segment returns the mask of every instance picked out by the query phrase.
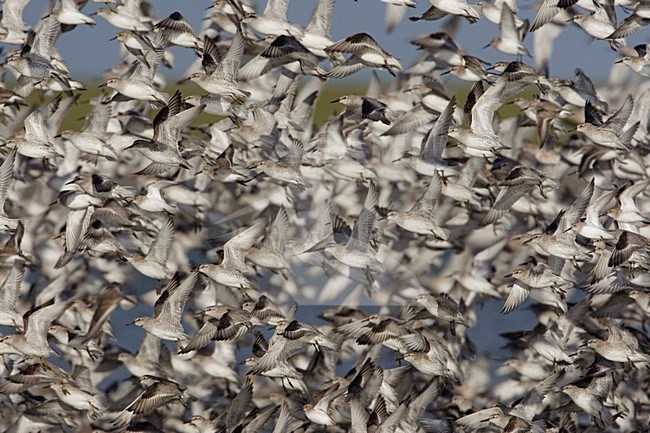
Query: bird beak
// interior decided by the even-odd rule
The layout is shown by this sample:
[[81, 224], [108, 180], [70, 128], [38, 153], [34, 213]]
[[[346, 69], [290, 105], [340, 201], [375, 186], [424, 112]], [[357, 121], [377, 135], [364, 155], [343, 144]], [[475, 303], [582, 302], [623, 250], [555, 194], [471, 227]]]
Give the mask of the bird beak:
[[483, 49], [485, 49], [489, 48], [492, 44], [490, 43], [488, 44], [484, 46], [483, 45]]
[[512, 277], [512, 273], [510, 273], [506, 275], [505, 274], [503, 278], [510, 278]]
[[98, 84], [97, 88], [103, 88], [107, 86], [107, 83], [103, 83], [99, 85]]
[[448, 70], [442, 73], [441, 74], [441, 75], [445, 75], [451, 73], [451, 70]]
[[617, 64], [623, 63], [623, 58], [620, 59], [614, 62]]
[[109, 41], [113, 41], [117, 39], [118, 37], [119, 36], [115, 36], [111, 38], [110, 37]]
[[187, 78], [184, 78], [178, 81], [177, 84], [181, 84], [187, 82], [188, 80], [189, 82], [191, 78], [189, 77], [185, 77]]
[[330, 103], [338, 103], [340, 100], [340, 98], [338, 98], [336, 99], [331, 101]]

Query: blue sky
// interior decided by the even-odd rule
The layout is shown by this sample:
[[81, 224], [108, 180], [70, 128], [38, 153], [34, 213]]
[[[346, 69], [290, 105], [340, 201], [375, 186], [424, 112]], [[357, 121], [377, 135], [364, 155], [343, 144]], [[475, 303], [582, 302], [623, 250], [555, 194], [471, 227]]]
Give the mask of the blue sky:
[[[419, 52], [408, 42], [416, 36], [439, 31], [445, 20], [412, 22], [406, 18], [391, 34], [386, 33], [384, 24], [386, 4], [378, 0], [338, 0], [335, 7], [333, 23], [330, 33], [335, 41], [361, 31], [369, 33], [388, 51], [401, 60], [405, 66], [409, 66]], [[95, 16], [97, 23], [96, 27], [80, 26], [60, 38], [57, 45], [69, 65], [73, 78], [84, 79], [98, 76], [119, 60], [119, 41], [109, 41], [119, 30], [113, 27], [100, 17]], [[583, 68], [592, 78], [603, 80], [607, 78], [611, 65], [620, 56], [611, 50], [607, 42], [598, 40], [591, 42], [587, 34], [571, 23], [555, 42], [555, 48], [550, 67], [552, 76], [571, 78], [576, 67]], [[473, 26], [463, 20], [455, 37], [467, 53], [491, 62], [505, 60], [514, 60], [514, 57], [497, 52], [494, 48], [482, 48], [490, 39], [499, 35], [499, 28], [483, 18]], [[211, 4], [211, 0], [152, 0], [156, 16], [161, 20], [175, 10], [180, 11], [198, 32], [205, 9]], [[288, 15], [290, 21], [306, 25], [317, 0], [291, 0]], [[171, 79], [178, 77], [195, 58], [195, 54], [189, 49], [172, 47], [177, 62], [174, 70], [163, 69], [161, 72]], [[32, 0], [23, 15], [27, 25], [34, 25], [43, 13], [48, 1]], [[518, 17], [532, 19], [536, 12], [535, 2], [520, 0]], [[430, 6], [427, 0], [417, 0], [418, 8], [408, 8], [407, 17], [421, 14]], [[627, 41], [631, 45], [648, 42], [648, 34], [640, 31]], [[82, 11], [88, 14], [105, 5], [101, 3], [89, 3]], [[532, 53], [532, 35], [528, 35], [526, 43]], [[259, 9], [263, 10], [267, 0], [258, 0]], [[625, 16], [617, 9], [619, 22]], [[392, 77], [382, 72], [381, 77], [386, 80]], [[533, 59], [525, 57], [524, 61], [532, 65]]]

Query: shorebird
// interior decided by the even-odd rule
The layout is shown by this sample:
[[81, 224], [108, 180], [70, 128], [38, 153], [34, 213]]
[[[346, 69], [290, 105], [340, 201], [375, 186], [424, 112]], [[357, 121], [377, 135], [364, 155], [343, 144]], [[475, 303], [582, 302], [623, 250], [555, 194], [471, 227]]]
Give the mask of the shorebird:
[[202, 326], [197, 333], [179, 353], [182, 354], [201, 349], [211, 341], [215, 340], [219, 341], [234, 340], [242, 336], [253, 326], [251, 323], [251, 313], [245, 310], [237, 309], [230, 309], [218, 318], [211, 318], [206, 322]]
[[428, 176], [432, 176], [436, 174], [444, 176], [452, 175], [456, 173], [455, 169], [447, 164], [443, 157], [443, 153], [446, 147], [448, 138], [448, 132], [452, 122], [452, 117], [456, 100], [452, 97], [445, 109], [437, 119], [432, 127], [423, 138], [420, 147], [420, 152], [416, 156], [410, 153], [406, 153], [401, 157], [394, 161], [403, 161], [414, 170], [423, 175]]
[[189, 295], [197, 283], [198, 272], [193, 272], [181, 281], [179, 276], [174, 277], [168, 284], [156, 302], [153, 317], [139, 317], [134, 320], [133, 324], [143, 328], [148, 332], [161, 339], [176, 341], [179, 345], [184, 341], [189, 340], [180, 321], [186, 303]]
[[455, 335], [455, 324], [458, 323], [467, 328], [471, 326], [463, 316], [459, 309], [459, 305], [447, 295], [436, 296], [428, 294], [421, 294], [414, 300], [424, 307], [432, 316], [444, 321], [451, 322], [451, 326], [452, 334]]
[[205, 44], [208, 46], [213, 46], [215, 50], [215, 59], [211, 60], [214, 64], [213, 68], [206, 68], [205, 73], [197, 72], [192, 74], [186, 79], [196, 83], [213, 97], [217, 96], [227, 98], [232, 101], [240, 103], [244, 102], [250, 95], [250, 93], [241, 89], [236, 81], [239, 71], [242, 57], [245, 47], [244, 37], [239, 29], [233, 38], [226, 54], [222, 56], [217, 47], [211, 42]]
[[432, 54], [436, 60], [440, 60], [451, 66], [462, 66], [465, 62], [463, 58], [463, 50], [451, 36], [444, 32], [437, 32], [411, 40], [410, 43]]
[[[42, 79], [48, 77], [54, 78], [67, 84], [68, 74], [64, 64], [55, 60], [53, 56], [54, 43], [61, 33], [61, 25], [53, 13], [44, 18], [36, 32], [31, 32], [28, 36], [20, 52], [15, 52], [8, 56], [6, 60], [6, 65], [12, 68], [22, 76], [31, 79]], [[35, 80], [27, 80], [31, 82]]]
[[463, 428], [468, 428], [472, 429], [485, 428], [492, 424], [496, 425], [501, 428], [505, 428], [509, 426], [510, 429], [521, 428], [526, 428], [530, 429], [533, 424], [533, 420], [541, 408], [545, 397], [555, 386], [557, 382], [564, 372], [562, 370], [549, 376], [527, 392], [515, 405], [510, 408], [504, 408], [497, 406], [481, 410], [465, 416], [455, 421], [455, 424]]
[[183, 129], [203, 110], [204, 106], [200, 105], [181, 111], [181, 92], [177, 90], [169, 100], [166, 106], [162, 108], [154, 120], [154, 134], [151, 140], [138, 139], [125, 149], [136, 149], [152, 162], [135, 174], [152, 175], [163, 173], [171, 167], [181, 167], [189, 170], [189, 165], [180, 153], [178, 145]]
[[113, 160], [117, 160], [118, 156], [112, 146], [107, 143], [108, 137], [107, 129], [111, 114], [111, 107], [108, 102], [101, 99], [96, 102], [93, 110], [88, 118], [86, 123], [81, 131], [66, 130], [61, 133], [60, 136], [71, 143], [80, 150], [94, 156], [101, 156]]
[[29, 363], [17, 372], [7, 377], [4, 382], [0, 385], [0, 394], [19, 394], [33, 387], [60, 382], [69, 377], [66, 373], [55, 366], [44, 360], [43, 362]]
[[23, 11], [29, 2], [26, 0], [9, 0], [4, 2], [3, 7], [3, 13], [0, 22], [0, 40], [6, 44], [23, 45], [25, 41], [28, 28], [23, 21]]
[[112, 180], [94, 173], [92, 174], [80, 174], [74, 177], [73, 179], [66, 183], [66, 185], [76, 185], [85, 193], [94, 197], [100, 198], [105, 200], [110, 198], [115, 199], [128, 199], [133, 198], [135, 194], [132, 188], [128, 187], [123, 187]]
[[175, 401], [180, 401], [184, 406], [189, 401], [195, 399], [187, 390], [187, 388], [173, 381], [164, 378], [151, 376], [144, 376], [140, 378], [140, 383], [147, 388], [135, 398], [111, 423], [116, 427], [128, 425], [134, 417], [151, 412], [151, 411]]
[[283, 35], [291, 36], [297, 38], [302, 37], [305, 31], [301, 26], [290, 23], [286, 17], [289, 0], [268, 0], [265, 8], [262, 14], [245, 17], [242, 21], [246, 24], [251, 26], [254, 30], [260, 33], [276, 36]]
[[637, 52], [637, 56], [624, 56], [615, 63], [622, 63], [638, 74], [644, 77], [650, 78], [650, 51], [646, 45], [643, 50]]
[[164, 54], [165, 49], [161, 45], [161, 41], [157, 38], [152, 41], [153, 48], [146, 51], [145, 56], [146, 63], [138, 60], [131, 66], [128, 76], [123, 78], [110, 78], [98, 87], [109, 87], [114, 89], [120, 94], [133, 99], [153, 102], [163, 106], [167, 103], [168, 96], [157, 90], [154, 86], [154, 80], [156, 73]]
[[492, 46], [504, 53], [519, 56], [525, 55], [530, 56], [530, 54], [523, 43], [523, 40], [527, 32], [527, 28], [525, 27], [521, 30], [516, 26], [514, 13], [507, 7], [503, 7], [502, 5], [499, 25], [501, 34], [501, 36], [497, 38], [493, 38], [485, 48]]
[[579, 260], [588, 260], [591, 256], [582, 251], [576, 242], [576, 233], [573, 229], [574, 224], [581, 218], [590, 201], [594, 191], [594, 181], [592, 180], [585, 188], [572, 204], [566, 212], [561, 211], [556, 220], [557, 225], [554, 230], [547, 229], [547, 233], [536, 234], [529, 239], [524, 243], [532, 243], [548, 254], [564, 259]]
[[385, 69], [393, 76], [403, 68], [400, 62], [394, 57], [387, 52], [367, 33], [357, 33], [333, 44], [324, 49], [326, 53], [348, 53], [352, 54], [345, 62], [335, 67], [327, 73], [327, 77], [332, 78], [342, 78], [354, 73], [366, 67], [374, 68]]
[[197, 271], [202, 274], [221, 284], [235, 288], [250, 289], [253, 287], [250, 281], [243, 273], [246, 272], [245, 259], [245, 253], [260, 237], [263, 231], [264, 226], [264, 222], [258, 222], [235, 236], [223, 245], [223, 258], [220, 264], [202, 264], [198, 266]]
[[294, 320], [299, 305], [294, 303], [286, 314], [280, 309], [280, 307], [267, 296], [262, 294], [256, 302], [249, 301], [242, 304], [242, 309], [249, 311], [255, 319], [264, 324], [276, 325], [281, 320]]
[[606, 147], [622, 150], [628, 150], [630, 137], [628, 133], [624, 133], [624, 128], [633, 110], [633, 101], [632, 96], [628, 95], [621, 107], [604, 122], [598, 112], [588, 100], [585, 106], [585, 123], [577, 125], [576, 130], [582, 133], [594, 143]]
[[155, 24], [153, 27], [154, 32], [158, 32], [162, 34], [167, 43], [171, 44], [201, 50], [203, 45], [194, 32], [194, 31], [190, 25], [185, 19], [180, 12], [175, 11], [166, 18]]
[[292, 320], [281, 320], [277, 322], [274, 333], [269, 340], [269, 348], [250, 370], [248, 374], [258, 374], [269, 370], [275, 367], [279, 361], [288, 359], [312, 345], [319, 351], [330, 351], [337, 350], [337, 346], [321, 332], [312, 326]]
[[424, 192], [409, 211], [389, 211], [386, 218], [393, 221], [398, 225], [406, 230], [416, 233], [427, 235], [432, 235], [440, 239], [445, 240], [449, 239], [450, 230], [438, 226], [435, 222], [434, 211], [442, 190], [442, 182], [438, 176], [434, 171], [430, 182]]
[[47, 121], [58, 108], [61, 100], [59, 96], [30, 113], [24, 121], [25, 133], [22, 138], [13, 138], [6, 140], [6, 144], [13, 144], [18, 154], [31, 158], [45, 159], [46, 160], [64, 156], [54, 148], [53, 136], [48, 132]]
[[250, 80], [266, 74], [280, 67], [284, 67], [296, 73], [316, 76], [323, 81], [327, 76], [328, 72], [319, 65], [319, 59], [295, 38], [291, 36], [280, 35], [274, 39], [268, 47], [242, 67], [239, 70], [237, 74], [238, 79], [245, 80]]
[[635, 32], [644, 28], [650, 24], [650, 5], [644, 2], [637, 2], [632, 13], [622, 21], [618, 25], [615, 31], [606, 38], [609, 39], [624, 39], [631, 36]]
[[76, 25], [85, 24], [93, 26], [96, 24], [95, 20], [84, 14], [79, 11], [79, 6], [75, 0], [60, 0], [59, 4], [52, 12], [58, 21], [62, 24], [73, 26]]
[[610, 361], [623, 363], [627, 363], [631, 365], [639, 364], [647, 366], [650, 362], [650, 356], [640, 351], [639, 343], [635, 337], [628, 332], [621, 329], [615, 325], [610, 323], [607, 327], [608, 329], [608, 335], [607, 340], [595, 339], [591, 339], [587, 341], [587, 345], [597, 352], [602, 357]]
[[472, 24], [478, 21], [481, 15], [475, 7], [468, 4], [466, 0], [429, 0], [429, 2], [432, 6], [424, 14], [429, 16], [424, 19], [430, 19], [437, 20], [449, 14], [462, 17]]
[[43, 358], [47, 358], [57, 354], [50, 346], [47, 338], [48, 330], [52, 322], [58, 318], [70, 305], [70, 301], [56, 301], [52, 298], [50, 301], [32, 308], [22, 316], [23, 321], [22, 328], [22, 332], [18, 334], [11, 334], [0, 337], [0, 343], [11, 348], [11, 353], [15, 353], [27, 356], [33, 356]]
[[252, 164], [251, 168], [258, 172], [258, 177], [262, 172], [276, 181], [294, 186], [301, 192], [312, 186], [304, 177], [301, 167], [304, 154], [303, 144], [298, 139], [290, 138], [288, 146], [284, 143], [288, 150], [278, 161], [268, 160], [263, 160]]
[[324, 50], [333, 44], [329, 32], [332, 22], [335, 0], [319, 0], [313, 11], [309, 22], [304, 31], [304, 34], [299, 39], [302, 44], [313, 53], [319, 57], [324, 58], [330, 57], [335, 63], [342, 63], [345, 59], [341, 56], [337, 56], [332, 53], [328, 53]]
[[610, 36], [616, 32], [616, 14], [613, 6], [602, 6], [594, 2], [595, 10], [592, 14], [576, 14], [570, 19], [592, 37], [605, 40], [608, 39], [613, 50], [617, 49], [625, 44], [625, 39], [614, 39]]
[[504, 188], [501, 189], [494, 203], [482, 222], [485, 225], [495, 223], [508, 213], [509, 209], [521, 198], [530, 193], [537, 187], [543, 192], [545, 181], [548, 181], [545, 175], [537, 170], [524, 167], [515, 167], [501, 183]]
[[169, 258], [170, 250], [174, 237], [174, 224], [171, 219], [167, 219], [162, 225], [148, 251], [144, 257], [139, 255], [129, 254], [125, 256], [126, 260], [141, 273], [152, 278], [159, 280], [163, 280], [171, 278], [174, 273], [170, 268], [169, 263]]
[[528, 298], [543, 305], [549, 305], [557, 308], [566, 313], [567, 307], [565, 299], [565, 290], [571, 287], [572, 282], [565, 279], [558, 275], [547, 265], [533, 259], [532, 266], [527, 269], [515, 269], [507, 277], [511, 277], [517, 280], [511, 287], [510, 291], [502, 309], [502, 314], [507, 314], [519, 306]]
[[[565, 385], [562, 389], [580, 409], [584, 410], [591, 418], [597, 428], [605, 430], [612, 422], [612, 413], [605, 407], [603, 403], [611, 391], [611, 383], [607, 386], [596, 378], [592, 380], [587, 388], [582, 388], [572, 384]], [[604, 376], [609, 376], [606, 372]]]
[[386, 125], [390, 125], [391, 121], [387, 114], [389, 111], [386, 104], [376, 99], [370, 97], [357, 95], [344, 95], [330, 102], [334, 103], [342, 103], [346, 108], [341, 114], [342, 119], [348, 119], [356, 123], [364, 119], [368, 119], [374, 121], [378, 121]]
[[270, 269], [281, 274], [285, 280], [288, 279], [287, 273], [291, 268], [283, 256], [283, 254], [288, 234], [289, 220], [285, 209], [281, 207], [271, 225], [267, 230], [263, 240], [259, 247], [251, 247], [246, 253], [246, 257], [251, 261], [258, 266]]
[[335, 242], [331, 242], [326, 245], [325, 251], [342, 263], [353, 268], [357, 268], [364, 271], [367, 280], [371, 285], [374, 281], [373, 273], [379, 273], [383, 271], [380, 263], [370, 248], [370, 240], [376, 216], [375, 206], [377, 206], [378, 200], [378, 192], [371, 183], [362, 209], [356, 221], [350, 238], [345, 245], [341, 245]]

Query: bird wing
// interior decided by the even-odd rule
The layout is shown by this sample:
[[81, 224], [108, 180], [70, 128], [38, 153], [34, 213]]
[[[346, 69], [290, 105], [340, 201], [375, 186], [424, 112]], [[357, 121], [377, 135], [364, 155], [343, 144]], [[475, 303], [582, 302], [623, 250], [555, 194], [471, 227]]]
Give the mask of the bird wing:
[[188, 353], [192, 351], [199, 350], [209, 344], [210, 340], [211, 342], [217, 334], [220, 320], [212, 318], [203, 324], [203, 325], [197, 333], [191, 340], [179, 353], [183, 354]]
[[170, 401], [177, 399], [180, 395], [178, 385], [174, 383], [162, 382], [158, 382], [150, 386], [127, 407], [125, 411], [133, 412], [135, 414], [143, 414], [151, 411], [161, 406]]
[[51, 300], [32, 309], [23, 315], [24, 335], [27, 341], [32, 342], [45, 342], [47, 345], [47, 334], [50, 324], [62, 314], [70, 305], [70, 301], [61, 301], [55, 302], [53, 298]]
[[410, 211], [410, 212], [417, 211], [423, 211], [428, 213], [432, 215], [435, 207], [440, 195], [442, 188], [442, 183], [437, 173], [435, 171], [432, 176], [429, 184], [423, 193]]
[[288, 7], [289, 0], [269, 0], [264, 10], [263, 15], [270, 18], [275, 18], [281, 21], [286, 21], [286, 15]]
[[278, 164], [288, 167], [298, 167], [301, 165], [304, 153], [304, 148], [302, 143], [297, 139], [291, 138], [290, 143], [288, 147], [288, 151], [278, 162]]
[[12, 268], [5, 279], [0, 288], [0, 305], [15, 310], [16, 303], [20, 292], [20, 288], [24, 278], [25, 268], [25, 262], [21, 260], [16, 260]]
[[521, 40], [520, 36], [515, 24], [515, 18], [513, 12], [507, 7], [501, 7], [500, 23], [499, 27], [500, 27], [501, 36], [502, 40], [519, 41]]
[[634, 103], [632, 96], [628, 95], [621, 107], [604, 123], [602, 127], [608, 129], [617, 135], [620, 135], [631, 114], [633, 109]]
[[368, 33], [357, 33], [335, 43], [324, 49], [327, 52], [339, 52], [357, 54], [361, 54], [369, 50], [383, 52], [383, 50], [375, 40]]
[[373, 184], [370, 185], [363, 208], [356, 221], [350, 238], [347, 244], [347, 249], [363, 252], [367, 250], [374, 224], [376, 213], [375, 207], [378, 202], [378, 193]]
[[13, 147], [5, 159], [0, 167], [0, 214], [4, 215], [5, 213], [4, 207], [8, 193], [9, 184], [13, 177], [13, 172], [15, 160], [17, 149]]
[[516, 281], [512, 286], [509, 294], [507, 298], [501, 311], [502, 314], [507, 314], [523, 303], [528, 296], [531, 291], [518, 283]]
[[239, 29], [231, 41], [231, 44], [227, 52], [211, 75], [217, 78], [221, 78], [229, 80], [235, 80], [240, 67], [241, 61], [245, 48], [245, 41], [241, 32]]
[[244, 271], [245, 269], [244, 255], [246, 250], [252, 246], [260, 237], [264, 229], [265, 221], [260, 221], [238, 234], [224, 244], [224, 257], [222, 263], [223, 267], [232, 267], [239, 271]]
[[289, 358], [306, 348], [310, 344], [302, 340], [291, 340], [274, 334], [269, 343], [269, 347], [267, 351], [262, 357], [258, 359], [256, 363], [247, 374], [261, 374], [277, 366], [278, 362]]
[[620, 209], [624, 211], [639, 211], [635, 201], [635, 197], [647, 190], [650, 183], [650, 180], [640, 180], [642, 181], [631, 182], [625, 185], [618, 191], [617, 198], [619, 205]]
[[57, 109], [61, 100], [61, 96], [60, 95], [51, 101], [43, 105], [30, 114], [25, 120], [24, 124], [25, 126], [25, 139], [29, 140], [33, 139], [37, 141], [49, 140], [50, 136], [46, 128], [46, 122]]
[[237, 78], [240, 80], [250, 80], [265, 74], [285, 64], [293, 61], [293, 60], [285, 57], [275, 58], [264, 57], [260, 55], [253, 58], [238, 71]]
[[188, 297], [196, 284], [198, 276], [198, 272], [191, 272], [176, 288], [171, 291], [167, 290], [168, 295], [163, 305], [158, 317], [162, 319], [173, 323], [180, 322], [184, 307]]
[[280, 207], [275, 219], [266, 234], [264, 241], [262, 242], [262, 246], [275, 252], [280, 253], [283, 251], [286, 240], [286, 235], [288, 227], [288, 216], [284, 207]]
[[504, 216], [513, 205], [522, 197], [530, 193], [535, 188], [535, 184], [529, 183], [520, 184], [501, 189], [495, 202], [481, 224], [485, 225], [493, 223], [497, 221]]
[[54, 43], [61, 33], [61, 26], [54, 14], [50, 14], [40, 22], [35, 37], [33, 46], [31, 51], [46, 59], [51, 60]]
[[454, 95], [434, 124], [432, 128], [422, 140], [420, 156], [424, 160], [430, 162], [438, 162], [442, 160], [442, 155], [447, 143], [448, 137], [448, 132], [451, 125], [452, 117], [454, 111], [456, 99]]
[[559, 371], [538, 384], [526, 393], [520, 402], [510, 411], [510, 415], [517, 416], [530, 423], [539, 410], [545, 395], [549, 393], [556, 384], [563, 371]]
[[313, 11], [309, 22], [304, 32], [327, 37], [332, 20], [335, 3], [335, 0], [319, 0]]
[[622, 39], [626, 38], [630, 36], [637, 31], [642, 29], [650, 24], [650, 19], [638, 16], [634, 13], [623, 20], [616, 29], [607, 39]]
[[546, 24], [552, 21], [553, 18], [560, 12], [561, 8], [557, 6], [558, 0], [544, 0], [534, 19], [533, 23], [531, 27], [531, 33], [537, 30]]
[[585, 118], [585, 122], [597, 126], [601, 126], [603, 123], [602, 117], [596, 108], [592, 105], [590, 101], [586, 101], [584, 114]]
[[137, 353], [137, 358], [147, 361], [151, 363], [158, 363], [160, 359], [161, 347], [161, 339], [158, 337], [148, 332], [146, 332], [142, 340]]
[[595, 187], [594, 179], [592, 179], [582, 192], [563, 215], [560, 219], [558, 226], [554, 233], [556, 234], [560, 234], [564, 233], [572, 227], [577, 221], [581, 219], [588, 206], [594, 191], [594, 185]]
[[146, 258], [164, 264], [167, 260], [174, 235], [175, 230], [173, 221], [169, 217], [163, 224], [159, 231], [146, 256]]
[[112, 112], [111, 109], [111, 105], [100, 100], [95, 105], [84, 127], [83, 132], [89, 133], [99, 138], [103, 138], [106, 134], [109, 121]]
[[343, 78], [359, 71], [366, 67], [362, 60], [356, 55], [351, 55], [346, 61], [327, 72], [327, 78]]

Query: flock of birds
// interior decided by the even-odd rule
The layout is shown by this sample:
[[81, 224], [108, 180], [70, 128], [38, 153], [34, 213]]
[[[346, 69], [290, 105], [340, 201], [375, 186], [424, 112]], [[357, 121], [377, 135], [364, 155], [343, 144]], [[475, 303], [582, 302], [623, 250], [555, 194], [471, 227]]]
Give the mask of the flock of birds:
[[[421, 57], [408, 69], [365, 32], [333, 40], [328, 33], [336, 0], [319, 0], [306, 27], [286, 21], [288, 0], [270, 0], [261, 14], [246, 0], [214, 0], [198, 35], [178, 11], [159, 21], [149, 3], [138, 0], [106, 1], [94, 18], [81, 12], [88, 0], [58, 0], [31, 29], [21, 19], [26, 0], [4, 0], [0, 39], [4, 43], [3, 84], [12, 73], [16, 81], [0, 88], [0, 107], [3, 162], [0, 166], [0, 214], [2, 285], [0, 290], [1, 428], [11, 432], [462, 432], [483, 431], [534, 432], [649, 431], [650, 187], [650, 51], [647, 46], [627, 47], [626, 38], [650, 22], [650, 5], [643, 1], [544, 0], [532, 24], [517, 17], [515, 0], [469, 4], [464, 0], [430, 0], [430, 9], [411, 20], [436, 20], [449, 16], [442, 31], [413, 39]], [[72, 77], [56, 47], [58, 36], [101, 18], [116, 27], [115, 45], [123, 59], [107, 73], [81, 130], [61, 130], [73, 106], [89, 102], [84, 86]], [[570, 80], [548, 75], [552, 39], [572, 24], [621, 53], [606, 86], [598, 88], [580, 68]], [[512, 325], [501, 360], [478, 352], [467, 331], [477, 326], [490, 333], [491, 316], [477, 320], [485, 303], [503, 303], [502, 315], [526, 308], [533, 318], [527, 331]], [[460, 17], [472, 23], [484, 18], [498, 24], [502, 34], [488, 43], [511, 60], [488, 65], [465, 52], [453, 38]], [[317, 127], [312, 121], [315, 103], [325, 84], [367, 68], [374, 69], [365, 95], [345, 95], [331, 102], [345, 109]], [[159, 66], [173, 67], [172, 44], [195, 51], [196, 59], [181, 79], [199, 85], [192, 94], [165, 93]], [[442, 81], [449, 72], [472, 88], [463, 104]], [[535, 30], [535, 68], [521, 61], [529, 53], [522, 39]], [[394, 19], [414, 1], [385, 0]], [[376, 69], [396, 77], [382, 89]], [[133, 329], [115, 319], [136, 312]], [[141, 337], [136, 354], [127, 347]], [[617, 24], [615, 8], [627, 15]], [[194, 121], [202, 112], [207, 124]]]

